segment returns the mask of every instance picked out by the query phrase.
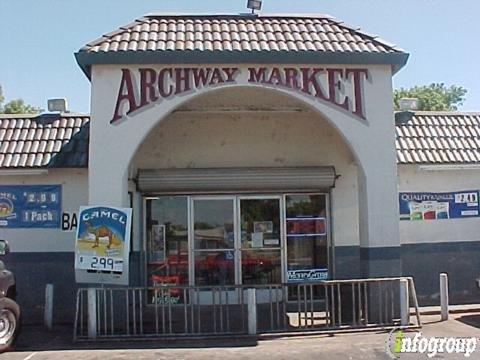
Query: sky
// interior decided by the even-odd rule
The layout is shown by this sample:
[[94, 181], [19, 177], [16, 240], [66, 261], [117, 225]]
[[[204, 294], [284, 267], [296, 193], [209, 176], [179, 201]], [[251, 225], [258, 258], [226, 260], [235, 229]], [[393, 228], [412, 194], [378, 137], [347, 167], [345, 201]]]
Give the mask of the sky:
[[[21, 97], [28, 103], [45, 109], [48, 98], [67, 98], [71, 112], [88, 113], [90, 108], [90, 83], [76, 63], [74, 55], [83, 45], [146, 14], [154, 12], [200, 13], [241, 13], [246, 11], [246, 0], [65, 0], [0, 0], [0, 83], [7, 101]], [[468, 91], [462, 111], [480, 111], [480, 20], [480, 0], [263, 0], [262, 13], [315, 13], [328, 14], [348, 24], [377, 35], [407, 51], [410, 55], [408, 63], [394, 78], [394, 88], [442, 82], [448, 86], [457, 85], [465, 87]]]

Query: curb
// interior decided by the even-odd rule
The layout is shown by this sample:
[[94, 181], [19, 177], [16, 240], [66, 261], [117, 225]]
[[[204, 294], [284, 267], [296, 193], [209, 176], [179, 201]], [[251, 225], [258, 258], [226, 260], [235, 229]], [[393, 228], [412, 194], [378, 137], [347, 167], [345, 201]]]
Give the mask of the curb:
[[[449, 314], [459, 314], [476, 313], [480, 313], [480, 307], [470, 308], [455, 308], [450, 307], [449, 310]], [[441, 310], [440, 308], [436, 309], [428, 309], [422, 310], [420, 307], [420, 312], [419, 310], [421, 316], [432, 315], [441, 315]], [[415, 313], [411, 313], [411, 315], [415, 315]]]

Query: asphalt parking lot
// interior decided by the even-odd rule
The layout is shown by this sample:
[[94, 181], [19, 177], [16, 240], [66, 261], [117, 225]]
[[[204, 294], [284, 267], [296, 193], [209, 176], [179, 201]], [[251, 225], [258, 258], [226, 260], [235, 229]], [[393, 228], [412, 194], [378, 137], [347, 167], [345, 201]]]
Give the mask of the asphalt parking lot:
[[[0, 355], [0, 359], [24, 360], [61, 359], [71, 358], [84, 360], [91, 359], [223, 359], [256, 359], [260, 358], [277, 359], [293, 359], [297, 360], [321, 358], [333, 360], [348, 359], [392, 359], [387, 355], [386, 344], [389, 334], [384, 331], [369, 332], [282, 338], [258, 341], [252, 338], [242, 338], [236, 339], [228, 338], [203, 341], [162, 342], [156, 341], [81, 343], [72, 343], [71, 327], [58, 327], [52, 332], [46, 332], [42, 327], [26, 327], [22, 331], [14, 351]], [[452, 319], [446, 322], [439, 322], [439, 315], [423, 316], [424, 325], [421, 331], [424, 336], [447, 337], [471, 337], [480, 338], [480, 313], [455, 314]], [[400, 359], [427, 359], [426, 354], [402, 354]], [[466, 358], [462, 355], [444, 354], [436, 357], [444, 359], [455, 359]], [[479, 348], [471, 355], [469, 359], [480, 359], [480, 341]]]

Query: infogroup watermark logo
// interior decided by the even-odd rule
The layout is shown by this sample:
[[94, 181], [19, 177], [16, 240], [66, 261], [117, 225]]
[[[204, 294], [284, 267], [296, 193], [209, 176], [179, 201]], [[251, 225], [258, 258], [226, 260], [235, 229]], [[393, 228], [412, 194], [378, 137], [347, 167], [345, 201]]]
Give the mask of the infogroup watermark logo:
[[403, 330], [395, 329], [389, 333], [389, 337], [387, 341], [387, 354], [393, 359], [400, 359], [402, 354], [426, 354], [428, 358], [433, 358], [440, 354], [460, 354], [468, 358], [476, 351], [478, 339], [474, 337], [424, 337], [421, 332], [404, 332]]

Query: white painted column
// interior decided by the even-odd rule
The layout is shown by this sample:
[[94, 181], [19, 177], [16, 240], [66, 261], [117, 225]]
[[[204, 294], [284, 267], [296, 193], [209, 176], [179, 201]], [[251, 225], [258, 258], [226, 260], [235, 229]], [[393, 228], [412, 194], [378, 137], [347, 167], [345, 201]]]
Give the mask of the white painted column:
[[[365, 166], [364, 173], [359, 172], [359, 224], [362, 277], [368, 277], [401, 276], [401, 253], [399, 231], [398, 198], [396, 171], [393, 165], [384, 165], [378, 169], [371, 163]], [[392, 157], [388, 155], [387, 160], [377, 159], [394, 165]]]
[[256, 335], [257, 333], [257, 318], [256, 297], [256, 289], [247, 289], [248, 319], [248, 334], [251, 335]]
[[121, 159], [116, 163], [112, 160], [105, 163], [101, 156], [91, 156], [89, 176], [89, 205], [99, 205], [110, 206], [127, 207], [129, 206], [128, 195], [128, 187], [127, 168], [128, 164], [123, 163]]
[[89, 288], [87, 292], [88, 312], [88, 338], [92, 338], [92, 339], [97, 337], [97, 306], [96, 289], [94, 288]]
[[448, 275], [445, 273], [441, 273], [440, 276], [440, 289], [441, 311], [441, 320], [446, 322], [449, 318], [449, 301], [448, 280]]
[[382, 154], [375, 154], [375, 148], [368, 153], [369, 160], [363, 163], [363, 172], [359, 170], [359, 204], [360, 238], [360, 246], [365, 247], [398, 247], [400, 244], [399, 229], [398, 192], [396, 162], [393, 152], [393, 133], [392, 136], [392, 151], [388, 150], [377, 150]]
[[400, 280], [400, 303], [401, 325], [405, 326], [409, 325], [410, 310], [409, 301], [409, 297], [408, 280], [404, 279]]
[[45, 298], [44, 319], [44, 324], [48, 330], [52, 330], [53, 324], [53, 306], [54, 288], [53, 284], [48, 284], [46, 285], [45, 294]]

